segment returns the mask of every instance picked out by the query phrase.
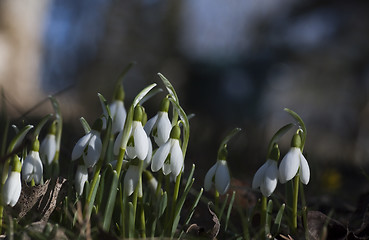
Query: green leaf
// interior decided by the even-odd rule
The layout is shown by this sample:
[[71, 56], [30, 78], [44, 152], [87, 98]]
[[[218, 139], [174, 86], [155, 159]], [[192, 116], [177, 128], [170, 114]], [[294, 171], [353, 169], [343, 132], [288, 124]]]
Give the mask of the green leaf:
[[118, 85], [123, 83], [123, 80], [128, 71], [137, 63], [133, 62], [130, 62], [123, 70], [117, 79], [115, 85], [115, 89], [116, 89]]
[[190, 221], [194, 212], [196, 207], [197, 207], [199, 201], [203, 193], [203, 188], [201, 188], [200, 191], [197, 196], [191, 207], [189, 212], [191, 213], [187, 216], [187, 217], [185, 221], [185, 225], [189, 224]]
[[271, 220], [272, 214], [273, 204], [272, 200], [269, 200], [268, 203], [266, 213], [265, 231], [266, 236], [267, 235], [270, 234], [270, 230]]
[[41, 130], [46, 123], [52, 116], [54, 114], [49, 114], [47, 115], [41, 119], [37, 126], [36, 127], [33, 133], [33, 135], [36, 139], [37, 138], [41, 131]]
[[280, 138], [290, 130], [293, 125], [294, 124], [290, 123], [282, 127], [274, 134], [269, 143], [268, 148], [268, 158], [273, 148], [274, 144], [278, 142]]
[[91, 130], [91, 128], [87, 121], [86, 121], [84, 117], [81, 117], [80, 119], [80, 123], [81, 123], [84, 130], [85, 134], [89, 133]]
[[54, 97], [50, 95], [49, 98], [52, 104], [52, 106], [56, 114], [56, 118], [58, 119], [61, 118], [61, 112], [60, 107], [58, 102]]
[[103, 225], [102, 223], [103, 230], [108, 231], [110, 227], [112, 216], [115, 206], [116, 197], [118, 184], [118, 179], [119, 179], [116, 171], [112, 169], [111, 165], [108, 165], [107, 170], [104, 181], [105, 181], [104, 192], [104, 196], [106, 196], [103, 200], [101, 204], [101, 211], [103, 218]]
[[241, 131], [241, 128], [236, 128], [234, 129], [225, 137], [220, 145], [220, 146], [218, 150], [218, 157], [220, 153], [224, 146], [224, 145], [228, 145], [227, 144], [231, 138], [235, 135], [240, 131]]
[[174, 88], [167, 78], [166, 78], [160, 73], [158, 73], [158, 75], [161, 79], [165, 86], [168, 92], [175, 101], [176, 102], [179, 104], [179, 100], [175, 90]]
[[100, 101], [104, 114], [105, 117], [111, 117], [109, 106], [109, 105], [107, 101], [102, 94], [98, 93], [97, 95], [98, 95]]
[[[90, 216], [92, 211], [92, 209], [94, 206], [96, 196], [97, 192], [98, 188], [99, 190], [99, 185], [101, 177], [100, 174], [97, 179], [96, 184], [94, 186], [90, 186], [93, 187], [92, 192], [91, 198], [89, 202], [89, 203], [87, 210], [87, 216]], [[89, 190], [85, 192], [89, 193], [90, 189]]]
[[146, 96], [141, 99], [139, 103], [141, 104], [139, 105], [142, 105], [147, 101], [153, 97], [157, 94], [163, 91], [161, 88], [157, 88], [152, 90], [146, 95]]
[[134, 207], [132, 202], [130, 202], [128, 203], [129, 215], [129, 227], [128, 232], [129, 236], [127, 237], [132, 238], [134, 237], [135, 228], [134, 222], [135, 223], [136, 222], [131, 220], [135, 218], [135, 217], [134, 213], [135, 215]]
[[218, 215], [218, 218], [221, 219], [226, 205], [228, 201], [229, 195], [230, 194], [226, 194], [226, 198], [224, 200]]
[[191, 181], [188, 180], [191, 179], [192, 179], [194, 172], [195, 168], [195, 164], [193, 164], [191, 170], [191, 171], [188, 177], [187, 178], [186, 186], [185, 187], [185, 191], [189, 188]]
[[152, 89], [158, 84], [154, 83], [145, 88], [137, 95], [133, 101], [132, 106], [133, 104], [133, 108], [137, 106], [136, 105], [152, 90]]
[[226, 218], [225, 228], [225, 232], [227, 230], [230, 217], [231, 212], [235, 198], [235, 196], [236, 192], [234, 190], [228, 207]]
[[277, 235], [279, 232], [280, 227], [283, 216], [284, 210], [285, 208], [285, 204], [282, 204], [278, 212], [276, 217], [272, 228], [272, 232], [273, 236]]
[[295, 112], [287, 108], [285, 108], [284, 111], [285, 111], [291, 115], [297, 122], [299, 126], [300, 126], [303, 131], [302, 136], [302, 146], [306, 145], [305, 144], [306, 137], [307, 131], [304, 123], [301, 117]]
[[8, 149], [8, 153], [10, 153], [15, 149], [20, 146], [24, 139], [26, 135], [33, 127], [33, 125], [27, 125], [21, 130], [20, 130], [12, 140], [9, 145]]

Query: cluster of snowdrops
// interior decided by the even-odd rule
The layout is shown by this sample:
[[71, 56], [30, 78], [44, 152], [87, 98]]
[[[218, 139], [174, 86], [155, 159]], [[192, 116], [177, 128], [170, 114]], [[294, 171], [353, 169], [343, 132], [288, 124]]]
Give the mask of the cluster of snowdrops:
[[[66, 196], [64, 202], [73, 202], [75, 207], [78, 202], [84, 204], [83, 217], [88, 220], [94, 215], [102, 217], [98, 225], [104, 230], [122, 237], [152, 237], [156, 236], [181, 237], [185, 234], [185, 227], [178, 228], [181, 217], [182, 226], [188, 225], [204, 191], [191, 191], [194, 180], [192, 176], [196, 166], [192, 166], [186, 179], [182, 175], [184, 171], [184, 163], [189, 137], [189, 117], [180, 106], [178, 97], [173, 86], [163, 75], [158, 74], [168, 93], [163, 97], [157, 114], [149, 119], [143, 104], [153, 96], [163, 91], [155, 83], [143, 89], [136, 97], [128, 109], [125, 108], [122, 78], [118, 79], [112, 99], [109, 103], [102, 95], [98, 94], [102, 109], [102, 115], [90, 126], [82, 116], [80, 120], [85, 133], [77, 142], [71, 153], [71, 159], [75, 164], [74, 179], [69, 179], [73, 184], [74, 196]], [[278, 180], [282, 183], [291, 184], [290, 201], [286, 201], [290, 209], [287, 214], [289, 233], [293, 234], [297, 228], [298, 186], [309, 182], [310, 174], [308, 163], [302, 154], [306, 137], [306, 128], [301, 118], [293, 110], [285, 109], [295, 120], [298, 124], [287, 124], [277, 131], [270, 141], [266, 161], [256, 173], [253, 180], [252, 187], [261, 191], [262, 195], [258, 211], [261, 216], [261, 221], [257, 231], [250, 231], [251, 217], [247, 212], [240, 212], [243, 224], [243, 232], [228, 233], [230, 237], [238, 239], [249, 239], [251, 235], [269, 238], [279, 233], [279, 228], [271, 229], [271, 211], [268, 211], [272, 200], [267, 201], [276, 188]], [[55, 113], [42, 119], [36, 127], [29, 125], [19, 130], [8, 146], [7, 157], [3, 167], [1, 188], [2, 202], [0, 209], [2, 219], [5, 205], [12, 207], [16, 205], [22, 190], [22, 181], [29, 186], [36, 186], [44, 183], [44, 179], [57, 177], [60, 143], [62, 132], [62, 118], [59, 105], [55, 98], [50, 97]], [[225, 200], [222, 206], [218, 205], [220, 195], [227, 194], [230, 184], [230, 175], [227, 163], [227, 142], [241, 129], [234, 129], [220, 144], [217, 161], [208, 171], [204, 180], [204, 189], [209, 192], [214, 187], [216, 205], [214, 210], [220, 222], [228, 222], [233, 202], [229, 203]], [[298, 126], [292, 140], [290, 149], [278, 166], [280, 155], [278, 142], [282, 136], [294, 126]], [[187, 216], [181, 216], [183, 205], [189, 193], [193, 195]], [[54, 117], [47, 134], [40, 143], [38, 137], [42, 128]], [[78, 211], [74, 211], [74, 220], [65, 225], [65, 218], [58, 223], [75, 229]], [[280, 226], [285, 204], [281, 204], [274, 225]], [[32, 135], [30, 144], [23, 144], [26, 134]], [[227, 215], [222, 217], [222, 213], [227, 204], [229, 210]], [[78, 234], [89, 235], [89, 231], [79, 231]]]

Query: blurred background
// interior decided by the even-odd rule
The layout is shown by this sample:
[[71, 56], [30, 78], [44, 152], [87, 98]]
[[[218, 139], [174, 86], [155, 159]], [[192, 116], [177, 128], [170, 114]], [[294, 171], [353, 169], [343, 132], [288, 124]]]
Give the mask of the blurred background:
[[[49, 0], [27, 1], [1, 0], [0, 5], [0, 83], [5, 95], [7, 111], [13, 119], [18, 120], [41, 116], [52, 111], [50, 102], [44, 100], [51, 94], [55, 94], [61, 105], [65, 120], [62, 155], [68, 159], [73, 145], [84, 133], [79, 121], [81, 115], [91, 123], [102, 113], [97, 96], [98, 91], [110, 100], [114, 83], [122, 70], [131, 62], [137, 62], [124, 79], [126, 108], [138, 92], [147, 85], [156, 82], [163, 88], [157, 73], [161, 72], [170, 80], [176, 89], [185, 112], [197, 115], [191, 120], [191, 135], [186, 164], [197, 164], [197, 178], [200, 185], [206, 171], [215, 163], [217, 148], [223, 138], [236, 126], [243, 129], [229, 144], [229, 163], [233, 176], [247, 187], [259, 166], [264, 163], [269, 140], [279, 128], [293, 120], [283, 109], [287, 107], [297, 112], [305, 121], [308, 131], [305, 153], [312, 170], [312, 178], [308, 188], [312, 196], [327, 193], [331, 195], [339, 194], [355, 202], [355, 196], [369, 189], [365, 173], [369, 168], [369, 107], [368, 103], [369, 83], [369, 2], [364, 0], [352, 2], [340, 0], [311, 1], [273, 0], [182, 0], [174, 1], [146, 0], [128, 1], [106, 0]], [[163, 94], [154, 98], [145, 105], [150, 117], [156, 113]], [[283, 138], [280, 144], [282, 157], [287, 151], [293, 130]], [[349, 190], [351, 195], [343, 194]]]

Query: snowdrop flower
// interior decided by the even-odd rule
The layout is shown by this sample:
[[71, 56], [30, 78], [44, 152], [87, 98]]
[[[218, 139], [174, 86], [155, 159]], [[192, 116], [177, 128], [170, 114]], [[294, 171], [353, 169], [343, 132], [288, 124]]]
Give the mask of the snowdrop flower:
[[229, 187], [230, 183], [230, 175], [226, 160], [227, 152], [225, 148], [223, 148], [223, 149], [219, 155], [218, 158], [217, 162], [211, 167], [205, 176], [204, 183], [204, 187], [205, 191], [209, 191], [214, 183], [216, 191], [217, 191], [221, 194], [225, 194], [227, 191]]
[[80, 165], [78, 165], [75, 177], [75, 187], [76, 191], [80, 197], [82, 195], [85, 183], [88, 179], [88, 174], [87, 167], [82, 164]]
[[180, 132], [181, 131], [178, 125], [175, 125], [172, 129], [170, 133], [170, 137], [165, 144], [161, 145], [154, 155], [152, 159], [151, 166], [151, 171], [156, 172], [162, 169], [165, 176], [171, 173], [175, 177], [177, 177], [181, 171], [183, 167], [183, 161], [184, 163], [183, 154], [181, 148], [179, 144]]
[[34, 180], [35, 184], [39, 184], [42, 178], [43, 174], [43, 166], [40, 158], [39, 151], [39, 144], [40, 146], [38, 139], [35, 139], [31, 150], [24, 160], [22, 168], [22, 180], [24, 180], [27, 182]]
[[109, 105], [110, 112], [112, 120], [112, 134], [115, 134], [123, 130], [126, 118], [127, 113], [123, 103], [125, 94], [123, 88], [122, 84], [121, 83], [117, 89], [116, 89], [113, 102]]
[[[140, 171], [139, 166], [132, 164], [130, 164], [124, 178], [124, 193], [128, 196], [130, 196], [134, 191], [137, 186], [139, 179], [140, 175]], [[142, 196], [142, 192], [141, 195], [140, 193], [142, 190], [137, 194]]]
[[56, 132], [56, 122], [55, 120], [51, 126], [50, 126], [48, 134], [46, 136], [41, 143], [40, 150], [40, 156], [43, 163], [46, 164], [46, 163], [50, 165], [52, 162], [55, 156], [56, 150], [56, 140], [55, 136]]
[[11, 207], [15, 206], [19, 199], [21, 192], [21, 178], [20, 174], [22, 165], [17, 155], [15, 155], [12, 160], [12, 165], [13, 163], [12, 169], [3, 187], [2, 198], [3, 202], [6, 204], [11, 206]]
[[[141, 106], [136, 106], [133, 119], [131, 130], [128, 142], [126, 152], [128, 157], [132, 159], [136, 157], [141, 160], [145, 159], [148, 153], [149, 147], [148, 138], [143, 128], [141, 120], [143, 115], [143, 111]], [[114, 146], [114, 154], [118, 155], [121, 145], [123, 131], [121, 131], [117, 137]]]
[[76, 160], [82, 157], [84, 161], [86, 167], [93, 167], [97, 162], [100, 157], [102, 148], [102, 142], [100, 138], [100, 131], [102, 127], [102, 121], [99, 117], [95, 122], [90, 132], [88, 133], [80, 139], [79, 140], [76, 144], [72, 152], [72, 161]]
[[279, 168], [279, 179], [281, 183], [285, 183], [290, 180], [298, 174], [299, 174], [301, 182], [306, 185], [309, 181], [310, 177], [310, 171], [308, 163], [301, 151], [301, 137], [297, 132], [293, 137], [291, 143], [291, 147], [288, 153], [284, 157], [281, 162]]
[[169, 138], [170, 133], [172, 128], [171, 123], [168, 116], [169, 104], [170, 102], [168, 98], [164, 98], [161, 103], [160, 109], [158, 113], [153, 118], [149, 120], [145, 126], [145, 129], [148, 134], [151, 132], [157, 145], [160, 146], [166, 143]]
[[151, 173], [150, 171], [146, 170], [143, 171], [143, 175], [144, 175], [146, 179], [146, 183], [152, 193], [155, 193], [157, 189], [158, 185], [158, 181], [156, 179]]
[[252, 184], [252, 188], [257, 189], [255, 188], [260, 188], [261, 191], [264, 197], [269, 197], [274, 191], [277, 185], [278, 179], [278, 170], [277, 163], [279, 159], [280, 153], [279, 149], [277, 144], [275, 144], [270, 155], [271, 155], [269, 159], [259, 168], [254, 176]]

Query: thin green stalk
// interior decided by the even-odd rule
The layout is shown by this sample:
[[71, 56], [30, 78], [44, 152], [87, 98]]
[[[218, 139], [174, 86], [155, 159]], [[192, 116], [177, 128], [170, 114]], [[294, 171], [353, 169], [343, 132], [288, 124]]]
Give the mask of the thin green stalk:
[[[146, 231], [145, 220], [144, 205], [143, 198], [141, 197], [139, 198], [140, 206], [140, 222], [141, 230], [140, 228], [141, 232], [140, 237], [142, 238], [146, 238]], [[141, 183], [142, 185], [142, 182]]]
[[133, 219], [129, 219], [131, 225], [132, 224], [134, 227], [136, 223], [136, 213], [137, 207], [138, 193], [139, 189], [138, 191], [138, 186], [137, 186], [133, 193], [132, 197], [133, 211], [133, 216], [132, 214]]
[[4, 209], [3, 205], [0, 204], [0, 235], [2, 233], [3, 219], [3, 215]]
[[180, 184], [182, 172], [180, 172], [176, 179], [175, 185], [174, 187], [172, 203], [171, 214], [171, 220], [170, 225], [173, 225], [173, 223], [175, 216], [175, 210], [178, 197]]
[[297, 228], [297, 207], [298, 203], [299, 183], [299, 172], [294, 178], [294, 188], [293, 195], [292, 212], [292, 228], [293, 232], [296, 232]]
[[215, 210], [219, 218], [219, 192], [216, 190], [215, 189], [214, 196], [215, 206]]
[[[264, 234], [265, 232], [265, 227], [267, 223], [266, 222], [267, 206], [267, 197], [263, 196], [262, 195], [261, 204], [261, 216], [260, 229], [262, 229], [262, 231], [261, 231], [263, 236], [266, 234]], [[264, 240], [264, 237], [263, 238]]]
[[117, 161], [116, 169], [118, 176], [120, 176], [121, 168], [122, 170], [123, 161], [126, 149], [124, 148], [120, 148], [120, 149]]

